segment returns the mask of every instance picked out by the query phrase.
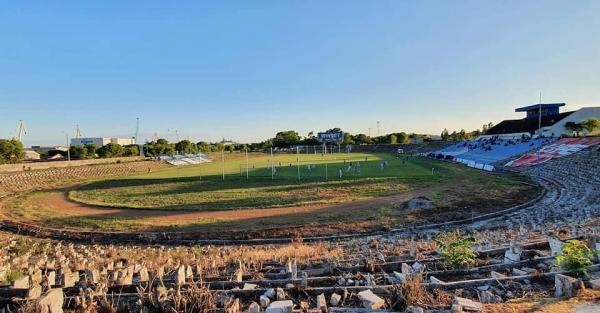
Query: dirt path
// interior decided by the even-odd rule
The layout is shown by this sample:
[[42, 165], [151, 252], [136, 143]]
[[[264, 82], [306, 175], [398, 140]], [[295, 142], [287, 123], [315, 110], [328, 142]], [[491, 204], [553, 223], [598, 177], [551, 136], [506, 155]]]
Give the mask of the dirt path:
[[335, 211], [376, 207], [386, 205], [403, 202], [418, 196], [426, 194], [429, 190], [425, 189], [406, 192], [401, 194], [365, 200], [336, 204], [282, 207], [267, 209], [253, 209], [231, 210], [201, 212], [156, 210], [145, 210], [114, 208], [97, 207], [75, 202], [68, 199], [66, 193], [54, 194], [38, 199], [37, 202], [45, 208], [59, 213], [80, 216], [93, 216], [98, 215], [131, 218], [142, 218], [146, 220], [159, 220], [165, 222], [204, 219], [217, 219], [240, 220], [269, 217], [290, 214], [303, 213], [317, 211]]

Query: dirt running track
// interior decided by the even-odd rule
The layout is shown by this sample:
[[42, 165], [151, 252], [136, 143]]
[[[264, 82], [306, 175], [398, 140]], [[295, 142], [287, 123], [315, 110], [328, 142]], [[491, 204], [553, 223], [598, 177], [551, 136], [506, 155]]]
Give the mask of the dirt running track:
[[68, 199], [66, 193], [55, 194], [37, 200], [46, 208], [54, 211], [71, 215], [90, 216], [98, 215], [131, 218], [143, 218], [149, 221], [154, 220], [167, 221], [179, 221], [203, 219], [217, 219], [240, 220], [269, 217], [289, 214], [302, 213], [325, 210], [333, 212], [342, 210], [372, 208], [406, 201], [418, 196], [426, 194], [428, 190], [416, 190], [401, 194], [365, 200], [360, 200], [346, 203], [304, 206], [283, 207], [266, 209], [254, 209], [211, 211], [205, 212], [175, 211], [148, 209], [146, 210], [134, 209], [111, 208], [92, 206], [75, 202]]

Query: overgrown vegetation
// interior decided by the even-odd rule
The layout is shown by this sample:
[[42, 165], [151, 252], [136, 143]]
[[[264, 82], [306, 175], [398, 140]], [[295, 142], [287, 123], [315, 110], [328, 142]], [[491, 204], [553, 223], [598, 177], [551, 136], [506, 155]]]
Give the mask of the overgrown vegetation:
[[600, 129], [600, 119], [594, 118], [590, 118], [592, 119], [585, 120], [578, 123], [574, 122], [569, 122], [565, 123], [565, 128], [575, 133], [577, 137], [579, 137], [581, 131], [585, 130], [588, 134]]
[[10, 269], [5, 273], [3, 277], [0, 277], [0, 282], [3, 284], [7, 285], [11, 283], [13, 281], [17, 280], [21, 278], [25, 275], [22, 270], [18, 270]]
[[462, 237], [458, 231], [454, 231], [456, 232], [441, 233], [437, 235], [435, 241], [438, 245], [441, 251], [440, 255], [446, 265], [454, 269], [464, 269], [473, 265], [477, 257], [477, 253], [470, 248], [476, 241], [472, 238], [468, 238]]
[[598, 253], [598, 251], [590, 249], [584, 242], [577, 240], [571, 240], [564, 243], [562, 250], [561, 255], [557, 256], [557, 262], [560, 267], [565, 270], [581, 274], [587, 275], [587, 267], [592, 264], [591, 257]]
[[22, 256], [26, 254], [29, 251], [31, 247], [27, 240], [23, 237], [17, 239], [15, 245], [9, 247], [8, 252], [16, 257]]
[[17, 163], [21, 161], [25, 157], [25, 153], [23, 145], [19, 140], [15, 139], [8, 140], [6, 139], [0, 139], [0, 164], [7, 163]]

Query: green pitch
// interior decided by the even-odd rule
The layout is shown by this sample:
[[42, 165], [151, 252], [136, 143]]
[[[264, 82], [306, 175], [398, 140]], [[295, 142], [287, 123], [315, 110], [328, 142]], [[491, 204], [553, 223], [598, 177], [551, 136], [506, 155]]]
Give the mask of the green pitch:
[[[182, 210], [207, 211], [308, 205], [347, 202], [396, 194], [445, 182], [467, 178], [475, 184], [480, 180], [500, 183], [500, 179], [465, 167], [423, 158], [406, 157], [398, 158], [389, 154], [340, 153], [323, 155], [317, 154], [277, 154], [273, 156], [262, 154], [252, 154], [247, 161], [243, 153], [226, 154], [224, 163], [220, 154], [215, 155], [212, 163], [181, 167], [174, 167], [140, 175], [89, 183], [69, 192], [69, 197], [73, 200], [87, 204], [114, 207], [141, 209]], [[387, 166], [381, 167], [382, 162], [387, 162]], [[272, 177], [271, 163], [274, 169]]]

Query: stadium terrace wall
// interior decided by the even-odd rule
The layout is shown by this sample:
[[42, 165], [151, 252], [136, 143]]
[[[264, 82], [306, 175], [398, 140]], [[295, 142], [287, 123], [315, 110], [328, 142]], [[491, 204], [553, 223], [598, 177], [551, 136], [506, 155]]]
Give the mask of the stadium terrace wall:
[[0, 164], [0, 172], [14, 172], [26, 170], [35, 170], [53, 168], [62, 168], [67, 167], [88, 165], [101, 164], [115, 163], [119, 161], [122, 162], [130, 162], [134, 161], [143, 160], [142, 157], [137, 156], [135, 157], [121, 157], [117, 158], [95, 159], [83, 160], [61, 161], [36, 162], [28, 163], [4, 164]]

